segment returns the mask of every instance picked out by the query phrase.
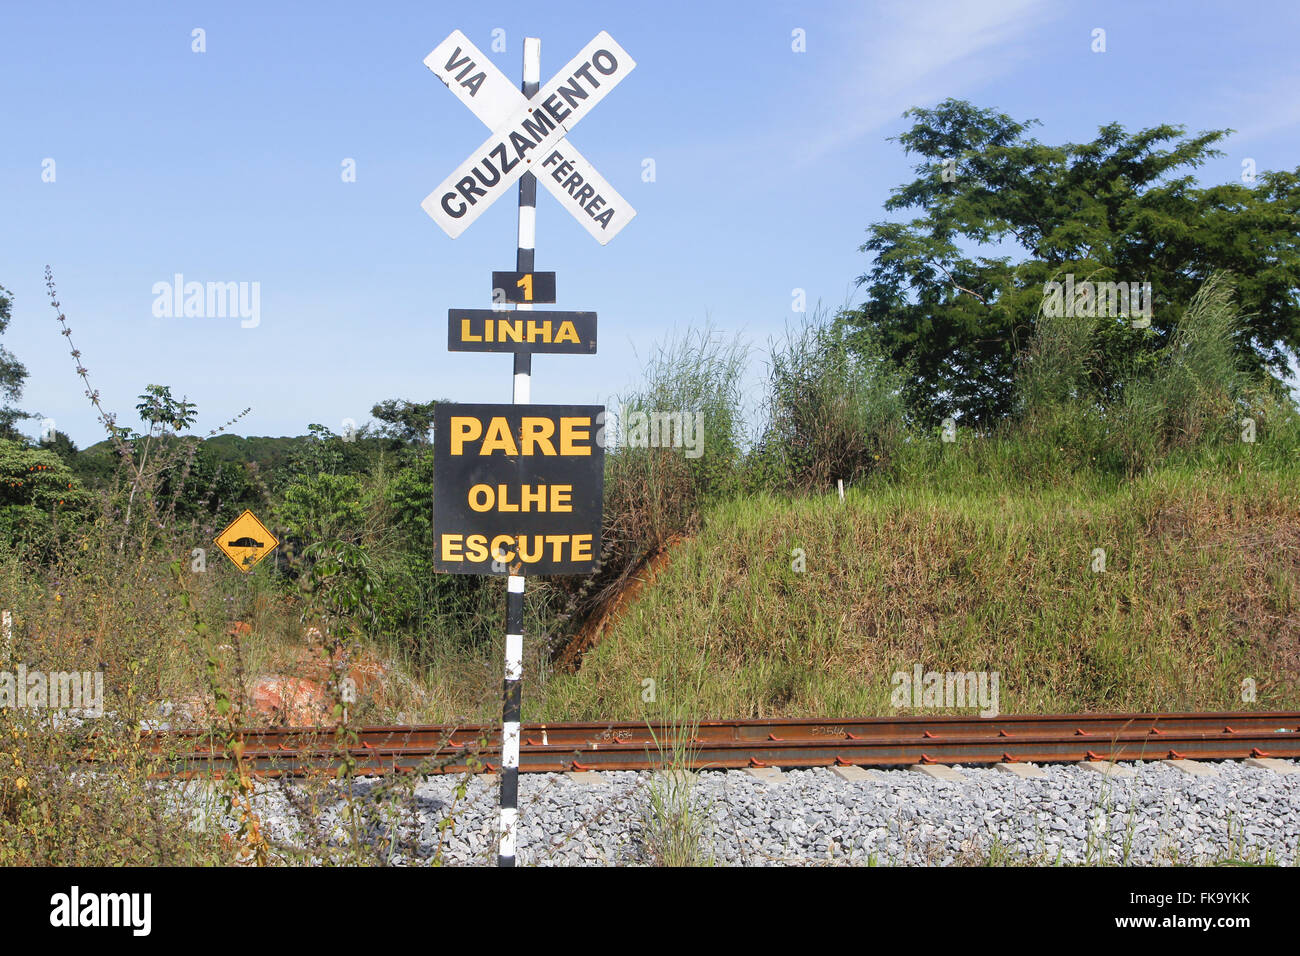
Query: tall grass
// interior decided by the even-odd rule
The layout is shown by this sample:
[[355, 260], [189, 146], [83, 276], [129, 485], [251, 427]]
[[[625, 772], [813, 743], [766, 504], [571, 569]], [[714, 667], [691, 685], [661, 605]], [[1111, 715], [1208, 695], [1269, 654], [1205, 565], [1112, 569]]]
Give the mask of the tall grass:
[[[658, 346], [643, 367], [640, 385], [618, 397], [619, 445], [607, 453], [605, 547], [629, 554], [659, 546], [670, 538], [690, 529], [702, 503], [734, 492], [734, 480], [746, 443], [742, 382], [749, 352], [737, 338], [726, 338], [707, 328], [691, 332]], [[627, 443], [627, 417], [636, 413], [665, 413], [700, 416], [704, 453], [692, 458], [683, 447], [633, 447]]]
[[783, 339], [771, 343], [766, 429], [751, 462], [751, 484], [803, 492], [821, 492], [835, 486], [838, 479], [850, 484], [867, 475], [888, 469], [905, 435], [907, 416], [902, 391], [904, 377], [870, 343], [860, 339], [851, 345], [847, 328], [839, 320], [827, 322], [824, 313], [787, 332]]
[[1102, 390], [1097, 383], [1098, 341], [1102, 335], [1155, 335], [1113, 325], [1113, 320], [1041, 315], [1017, 375], [1017, 418], [1002, 432], [1020, 442], [1039, 445], [1072, 461], [1075, 467], [1133, 476], [1170, 459], [1237, 444], [1249, 418], [1259, 439], [1268, 430], [1284, 433], [1295, 428], [1295, 407], [1245, 371], [1236, 347], [1241, 320], [1230, 275], [1218, 271], [1208, 277], [1184, 311], [1167, 342], [1157, 350], [1135, 350], [1119, 381]]

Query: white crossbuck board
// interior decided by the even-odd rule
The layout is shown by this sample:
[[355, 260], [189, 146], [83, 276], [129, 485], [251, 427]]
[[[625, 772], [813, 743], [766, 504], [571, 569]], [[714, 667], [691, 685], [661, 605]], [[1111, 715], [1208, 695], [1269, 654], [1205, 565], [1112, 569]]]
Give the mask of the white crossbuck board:
[[425, 64], [494, 134], [424, 200], [421, 207], [453, 238], [457, 237], [526, 172], [532, 172], [593, 237], [604, 245], [635, 216], [635, 210], [566, 139], [569, 130], [636, 66], [634, 61], [606, 32], [602, 32], [530, 99], [503, 75], [460, 31], [455, 31], [426, 57]]

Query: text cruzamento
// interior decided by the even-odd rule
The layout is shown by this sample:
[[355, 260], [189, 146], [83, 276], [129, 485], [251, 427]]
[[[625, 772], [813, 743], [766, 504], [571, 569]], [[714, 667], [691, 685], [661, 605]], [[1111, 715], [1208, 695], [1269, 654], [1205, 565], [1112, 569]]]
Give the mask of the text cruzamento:
[[[605, 231], [622, 215], [616, 206], [581, 174], [573, 157], [566, 155], [562, 142], [570, 126], [602, 96], [604, 89], [621, 79], [618, 54], [602, 47], [564, 77], [555, 79], [499, 130], [471, 159], [468, 172], [455, 174], [444, 187], [438, 201], [445, 215], [458, 220], [481, 202], [491, 202], [490, 189], [503, 188], [528, 171], [553, 177], [572, 202]], [[447, 64], [447, 73], [453, 72], [460, 49], [455, 50]]]

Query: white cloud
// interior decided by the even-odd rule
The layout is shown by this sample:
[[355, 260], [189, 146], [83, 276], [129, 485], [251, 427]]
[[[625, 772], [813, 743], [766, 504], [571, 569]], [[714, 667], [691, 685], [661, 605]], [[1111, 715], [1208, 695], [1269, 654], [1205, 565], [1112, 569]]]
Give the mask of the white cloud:
[[913, 105], [929, 104], [982, 86], [1024, 60], [1027, 55], [1018, 49], [1026, 34], [1063, 10], [1042, 0], [1006, 0], [996, 3], [972, 3], [967, 0], [897, 1], [870, 8], [870, 18], [859, 24], [858, 33], [847, 45], [859, 55], [842, 57], [848, 72], [841, 86], [825, 98], [834, 109], [818, 117], [820, 130], [799, 149], [799, 164], [810, 163], [898, 118], [902, 111]]

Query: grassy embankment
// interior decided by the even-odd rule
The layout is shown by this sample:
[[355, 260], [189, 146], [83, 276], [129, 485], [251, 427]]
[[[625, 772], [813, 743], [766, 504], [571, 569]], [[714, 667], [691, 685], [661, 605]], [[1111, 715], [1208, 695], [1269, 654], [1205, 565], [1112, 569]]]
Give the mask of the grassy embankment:
[[[992, 461], [1004, 450], [943, 449], [949, 460], [911, 482], [867, 483], [840, 501], [833, 495], [791, 500], [761, 494], [728, 501], [709, 511], [700, 534], [681, 545], [654, 581], [610, 628], [576, 674], [555, 675], [533, 713], [551, 719], [627, 719], [685, 712], [698, 718], [891, 714], [891, 675], [897, 671], [999, 671], [1002, 713], [1120, 710], [1293, 709], [1300, 700], [1300, 465], [1244, 445], [1193, 464], [1171, 465], [1129, 482], [1082, 477], [1061, 482], [1014, 475], [1015, 461]], [[1257, 700], [1243, 704], [1242, 680], [1255, 680]], [[1105, 573], [1092, 570], [1096, 548], [1105, 549]], [[655, 702], [644, 702], [646, 677], [655, 680]], [[804, 549], [806, 571], [792, 571], [797, 549]]]

